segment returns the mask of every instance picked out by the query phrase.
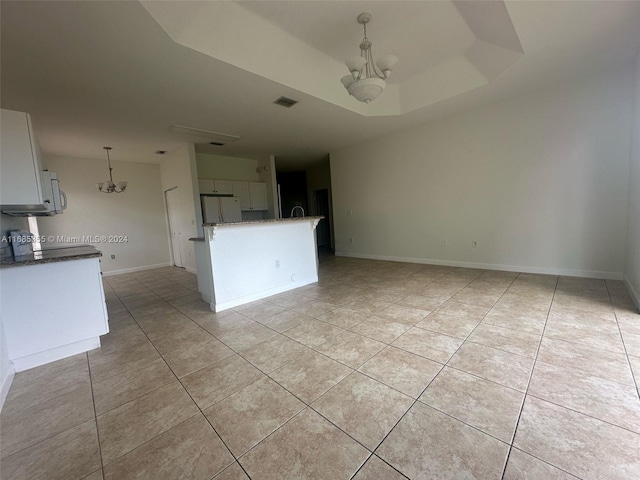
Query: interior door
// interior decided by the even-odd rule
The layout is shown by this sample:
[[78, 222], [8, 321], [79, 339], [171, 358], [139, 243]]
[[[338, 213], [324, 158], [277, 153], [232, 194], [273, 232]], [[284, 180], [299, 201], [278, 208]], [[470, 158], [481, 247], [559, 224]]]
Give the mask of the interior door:
[[179, 206], [178, 188], [165, 191], [169, 227], [171, 248], [173, 260], [173, 264], [178, 267], [183, 267], [182, 254], [182, 233], [180, 227], [179, 218], [180, 204]]

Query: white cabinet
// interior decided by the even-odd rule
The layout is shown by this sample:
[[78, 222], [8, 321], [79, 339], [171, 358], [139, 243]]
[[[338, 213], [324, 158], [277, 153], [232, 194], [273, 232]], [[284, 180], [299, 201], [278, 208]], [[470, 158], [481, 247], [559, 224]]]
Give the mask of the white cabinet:
[[267, 199], [266, 184], [259, 182], [249, 182], [249, 191], [251, 203], [250, 210], [268, 210]]
[[261, 182], [233, 182], [233, 195], [239, 197], [240, 201], [241, 210], [246, 211], [268, 210], [266, 188], [266, 184]]
[[39, 149], [33, 133], [30, 116], [23, 112], [2, 109], [0, 121], [1, 142], [0, 157], [0, 170], [2, 174], [0, 180], [0, 203], [3, 211], [38, 211], [45, 210], [40, 172], [41, 168], [39, 156]]
[[229, 195], [233, 193], [233, 181], [224, 180], [200, 179], [198, 180], [199, 186], [199, 190], [200, 194], [229, 194]]

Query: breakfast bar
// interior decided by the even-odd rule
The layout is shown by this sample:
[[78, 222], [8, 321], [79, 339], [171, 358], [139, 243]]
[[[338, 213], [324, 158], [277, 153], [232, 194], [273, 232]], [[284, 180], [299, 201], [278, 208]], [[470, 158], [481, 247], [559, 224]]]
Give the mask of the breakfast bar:
[[212, 310], [218, 312], [316, 282], [318, 278], [318, 261], [315, 229], [322, 216], [312, 216], [238, 222], [204, 224], [204, 237], [189, 239], [195, 242], [196, 261], [199, 290], [204, 301], [210, 304]]

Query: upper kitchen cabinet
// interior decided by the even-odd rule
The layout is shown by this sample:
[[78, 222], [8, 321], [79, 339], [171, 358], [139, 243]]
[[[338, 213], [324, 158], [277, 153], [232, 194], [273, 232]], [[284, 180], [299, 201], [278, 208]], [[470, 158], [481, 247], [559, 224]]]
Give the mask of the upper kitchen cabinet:
[[1, 109], [0, 134], [1, 143], [0, 156], [0, 204], [3, 211], [31, 211], [36, 212], [45, 210], [43, 193], [41, 181], [41, 166], [39, 149], [34, 134], [30, 117], [27, 113]]
[[233, 182], [233, 195], [239, 197], [241, 210], [246, 211], [268, 210], [267, 201], [266, 184], [261, 182]]
[[199, 194], [226, 194], [230, 195], [233, 194], [233, 182], [224, 180], [200, 179], [198, 180], [199, 186]]

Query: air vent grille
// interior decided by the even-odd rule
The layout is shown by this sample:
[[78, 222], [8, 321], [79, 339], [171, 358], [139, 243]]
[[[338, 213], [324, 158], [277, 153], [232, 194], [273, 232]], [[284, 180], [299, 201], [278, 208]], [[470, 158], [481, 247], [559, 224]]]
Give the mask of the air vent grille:
[[223, 146], [224, 144], [225, 143], [217, 142], [209, 142], [210, 145], [219, 146]]
[[293, 106], [298, 103], [298, 101], [282, 96], [273, 102], [273, 103], [280, 106], [287, 108], [291, 108]]
[[166, 152], [165, 150], [157, 150], [156, 149], [155, 154], [159, 155], [163, 155], [167, 153]]

